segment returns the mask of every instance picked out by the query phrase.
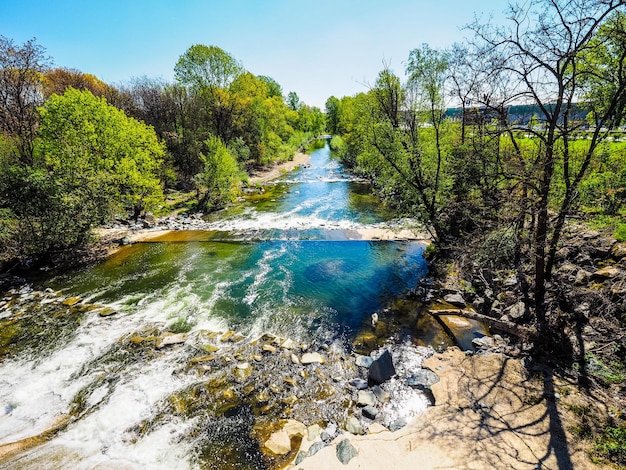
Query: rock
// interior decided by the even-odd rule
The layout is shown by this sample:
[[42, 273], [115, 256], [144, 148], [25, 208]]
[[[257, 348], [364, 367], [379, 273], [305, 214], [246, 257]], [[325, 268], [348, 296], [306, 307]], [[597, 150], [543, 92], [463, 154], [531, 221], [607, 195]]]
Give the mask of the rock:
[[486, 350], [490, 349], [495, 346], [494, 345], [494, 341], [492, 337], [486, 336], [481, 336], [483, 337], [474, 338], [472, 341], [472, 346], [478, 349]]
[[401, 417], [393, 421], [389, 426], [389, 430], [393, 432], [394, 432], [405, 427], [407, 423], [405, 418]]
[[337, 446], [336, 451], [336, 455], [338, 459], [342, 464], [347, 465], [351, 459], [357, 456], [358, 454], [357, 450], [351, 444], [348, 439], [344, 439], [344, 440], [340, 442]]
[[297, 364], [295, 365], [300, 365], [300, 361], [298, 357], [294, 354], [292, 353], [290, 356], [292, 363]]
[[263, 356], [259, 354], [255, 354], [254, 356], [253, 354], [253, 359], [257, 362], [261, 362], [263, 360]]
[[215, 355], [208, 355], [199, 356], [192, 358], [189, 362], [193, 364], [198, 364], [206, 362], [209, 362], [215, 359]]
[[300, 451], [297, 456], [294, 463], [296, 464], [294, 465], [299, 465], [308, 455], [306, 452], [302, 451]]
[[286, 339], [281, 345], [282, 348], [284, 349], [291, 350], [295, 348], [296, 346], [293, 340], [291, 339]]
[[600, 269], [593, 273], [593, 277], [597, 279], [608, 279], [616, 277], [622, 273], [622, 270], [615, 266], [607, 266]]
[[417, 389], [422, 390], [431, 389], [429, 388], [440, 380], [438, 375], [432, 371], [428, 369], [420, 369], [414, 374], [407, 378], [406, 383], [410, 386]]
[[359, 420], [355, 417], [354, 416], [350, 416], [346, 421], [345, 428], [346, 431], [350, 433], [355, 435], [359, 435], [364, 434], [364, 430], [362, 425]]
[[448, 294], [444, 296], [444, 300], [448, 303], [461, 308], [466, 306], [465, 300], [464, 300], [463, 296], [459, 293], [454, 293], [452, 294]]
[[313, 352], [315, 353], [306, 353], [302, 355], [301, 359], [301, 363], [305, 365], [315, 363], [323, 364], [325, 363], [325, 359], [319, 353]]
[[325, 442], [321, 441], [319, 441], [312, 444], [308, 451], [308, 457], [310, 457], [314, 455], [326, 446]]
[[353, 379], [349, 381], [349, 384], [354, 387], [358, 390], [362, 390], [367, 389], [368, 385], [367, 381], [363, 379], [357, 378], [358, 379]]
[[621, 242], [623, 243], [618, 243], [614, 245], [611, 251], [612, 256], [616, 259], [620, 259], [626, 257], [626, 242]]
[[264, 344], [262, 347], [262, 351], [271, 353], [275, 353], [277, 348], [269, 344]]
[[368, 356], [358, 355], [356, 358], [356, 365], [360, 367], [362, 367], [369, 368], [373, 362], [374, 361], [372, 357]]
[[314, 441], [320, 434], [321, 429], [319, 425], [315, 424], [310, 426], [307, 429], [307, 437], [309, 441]]
[[177, 334], [166, 334], [156, 340], [156, 349], [160, 349], [167, 346], [186, 342], [187, 338], [187, 334], [183, 333]]
[[376, 385], [372, 387], [372, 391], [378, 400], [382, 403], [388, 403], [391, 399], [391, 395], [380, 387], [380, 386]]
[[367, 430], [367, 434], [379, 434], [388, 430], [387, 429], [382, 425], [378, 423], [371, 423]]
[[283, 429], [272, 434], [264, 446], [271, 452], [275, 455], [284, 455], [290, 452], [291, 448], [291, 440], [288, 434]]
[[220, 342], [225, 342], [231, 339], [235, 334], [236, 333], [232, 330], [228, 330], [230, 331], [226, 331], [220, 338]]
[[579, 269], [576, 275], [574, 283], [578, 285], [583, 284], [587, 282], [591, 275], [592, 274], [583, 269]]
[[360, 406], [373, 406], [377, 404], [377, 399], [375, 395], [372, 391], [366, 390], [361, 390], [358, 392], [357, 405]]
[[376, 419], [377, 415], [378, 415], [378, 411], [375, 407], [368, 405], [362, 409], [362, 414], [367, 418], [372, 420]]
[[327, 443], [331, 442], [336, 436], [338, 432], [338, 428], [336, 424], [334, 423], [330, 423], [326, 428], [325, 430], [320, 433], [321, 440]]
[[375, 328], [378, 322], [379, 317], [377, 313], [376, 312], [371, 315], [371, 326]]
[[506, 287], [513, 287], [517, 285], [518, 283], [518, 279], [516, 275], [511, 275], [513, 276], [510, 276], [503, 281], [503, 286]]
[[508, 309], [507, 313], [510, 319], [515, 320], [520, 319], [525, 315], [526, 311], [526, 306], [524, 302], [520, 301], [513, 305]]
[[374, 360], [369, 369], [368, 375], [372, 382], [379, 384], [384, 382], [396, 374], [395, 367], [394, 367], [391, 353], [386, 349], [376, 360]]
[[105, 307], [98, 311], [99, 316], [102, 317], [108, 317], [114, 315], [118, 313], [117, 311], [110, 307]]
[[62, 304], [68, 306], [72, 306], [76, 304], [81, 301], [81, 298], [79, 297], [70, 297], [62, 302]]
[[496, 318], [499, 318], [502, 314], [502, 305], [500, 301], [496, 299], [492, 304], [489, 312], [489, 316]]
[[127, 236], [125, 236], [118, 240], [118, 244], [121, 246], [123, 246], [128, 245], [132, 243], [131, 239]]
[[307, 433], [307, 429], [304, 424], [296, 420], [289, 419], [285, 421], [283, 427], [283, 431], [285, 431], [290, 438], [296, 436], [304, 437]]

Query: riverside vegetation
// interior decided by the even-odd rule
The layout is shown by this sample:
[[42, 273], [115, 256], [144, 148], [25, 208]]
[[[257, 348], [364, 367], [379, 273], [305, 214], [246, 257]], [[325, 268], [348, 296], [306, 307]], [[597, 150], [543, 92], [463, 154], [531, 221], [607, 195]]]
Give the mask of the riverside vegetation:
[[[234, 199], [245, 180], [244, 168], [289, 159], [297, 148], [324, 130], [333, 135], [330, 146], [353, 172], [372, 182], [377, 194], [400, 213], [423, 220], [435, 244], [426, 251], [435, 279], [434, 285], [421, 284], [413, 294], [436, 319], [442, 312], [479, 319], [510, 337], [509, 343], [478, 341], [474, 347], [524, 358], [536, 395], [524, 397], [524, 405], [544, 404], [550, 419], [550, 442], [573, 435], [587, 445], [591, 461], [607, 466], [626, 465], [626, 220], [626, 144], [622, 143], [626, 88], [626, 14], [621, 0], [554, 2], [536, 0], [509, 9], [510, 28], [477, 21], [467, 26], [473, 37], [444, 51], [424, 45], [410, 52], [404, 80], [386, 64], [369, 91], [351, 97], [329, 97], [324, 113], [301, 104], [295, 92], [284, 99], [279, 85], [272, 78], [253, 76], [226, 52], [213, 46], [192, 45], [175, 66], [176, 85], [144, 78], [117, 89], [81, 72], [51, 68], [42, 48], [31, 40], [19, 48], [3, 37], [0, 43], [0, 124], [1, 136], [0, 239], [5, 263], [51, 258], [58, 250], [85, 244], [93, 228], [118, 215], [138, 218], [145, 212], [163, 210], [163, 192], [174, 188], [194, 193], [193, 209], [216, 210]], [[204, 388], [190, 387], [161, 406], [195, 418], [205, 393], [218, 395], [217, 408], [237, 396], [258, 396], [251, 365], [281, 349], [294, 365], [309, 348], [311, 344], [284, 345], [285, 338], [266, 336], [251, 340], [206, 331], [193, 338], [196, 355], [185, 358], [186, 366], [210, 375], [214, 349], [240, 343], [232, 361], [218, 357], [237, 380], [235, 395], [206, 381]], [[157, 330], [137, 333], [119, 343], [131, 354], [148, 355], [171, 335]], [[317, 389], [315, 397], [290, 398], [288, 381], [276, 394], [281, 398], [270, 405], [289, 411], [301, 400], [324, 400], [333, 383], [331, 366]], [[271, 462], [278, 467], [291, 461], [305, 430], [277, 435], [286, 450]], [[354, 372], [357, 360], [314, 346], [323, 359]], [[361, 334], [353, 343], [358, 349], [373, 341], [364, 353], [379, 346], [381, 335]], [[280, 432], [294, 423], [281, 423], [282, 428], [255, 428], [259, 442], [270, 443], [270, 431]], [[572, 469], [572, 460], [554, 449], [558, 466]], [[565, 399], [574, 387], [587, 398], [583, 404]], [[345, 413], [350, 404], [331, 402], [330, 413]], [[152, 421], [132, 430], [134, 439], [151, 429]], [[575, 416], [564, 430], [558, 412]], [[402, 321], [390, 314], [381, 325]], [[433, 295], [449, 302], [429, 305]], [[253, 406], [270, 406], [263, 395]], [[250, 450], [261, 465], [257, 446]], [[250, 413], [237, 405], [237, 413]]]

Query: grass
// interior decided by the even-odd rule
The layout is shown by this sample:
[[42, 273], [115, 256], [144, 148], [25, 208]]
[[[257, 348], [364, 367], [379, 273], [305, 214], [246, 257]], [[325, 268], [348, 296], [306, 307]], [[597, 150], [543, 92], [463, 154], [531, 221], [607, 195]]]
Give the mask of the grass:
[[616, 464], [620, 466], [626, 465], [626, 425], [614, 427], [606, 427], [601, 436], [596, 439], [592, 456], [593, 463], [604, 463], [608, 461]]

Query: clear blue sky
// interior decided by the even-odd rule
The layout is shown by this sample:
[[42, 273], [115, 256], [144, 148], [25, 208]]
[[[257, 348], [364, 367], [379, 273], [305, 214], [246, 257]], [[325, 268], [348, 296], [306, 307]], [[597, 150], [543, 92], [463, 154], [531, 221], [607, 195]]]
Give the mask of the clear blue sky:
[[508, 3], [504, 0], [188, 0], [0, 0], [0, 34], [21, 43], [33, 37], [45, 48], [57, 66], [74, 68], [96, 75], [107, 83], [118, 84], [140, 76], [173, 78], [173, 68], [180, 55], [193, 44], [215, 45], [230, 53], [254, 74], [270, 76], [280, 83], [285, 94], [294, 90], [305, 103], [323, 108], [327, 97], [351, 95], [366, 90], [365, 84], [374, 81], [385, 59], [397, 73], [402, 74], [410, 50], [426, 43], [435, 48], [447, 47], [463, 38], [462, 26], [472, 21], [475, 14], [487, 19], [491, 13], [498, 22]]

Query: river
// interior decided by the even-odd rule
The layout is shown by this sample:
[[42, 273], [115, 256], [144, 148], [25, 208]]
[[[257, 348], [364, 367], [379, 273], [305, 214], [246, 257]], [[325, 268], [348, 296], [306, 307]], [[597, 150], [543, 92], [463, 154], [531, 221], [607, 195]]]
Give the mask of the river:
[[[420, 231], [414, 221], [400, 221], [371, 194], [368, 185], [349, 175], [331, 155], [328, 145], [312, 152], [310, 165], [288, 174], [228, 210], [213, 214], [202, 222], [203, 232], [176, 232], [154, 242], [130, 244], [99, 265], [50, 279], [36, 290], [27, 287], [7, 295], [0, 304], [0, 325], [3, 329], [0, 356], [0, 446], [49, 432], [24, 446], [24, 451], [10, 455], [1, 468], [267, 468], [279, 463], [264, 456], [259, 448], [279, 418], [295, 418], [307, 424], [339, 424], [348, 415], [351, 390], [346, 381], [363, 374], [354, 363], [355, 351], [365, 354], [395, 337], [394, 352], [399, 373], [418, 366], [424, 351], [418, 345], [448, 345], [435, 324], [415, 315], [415, 306], [403, 298], [427, 272], [423, 242], [412, 240], [385, 241], [373, 239], [382, 233]], [[419, 413], [429, 402], [424, 396], [399, 382], [386, 385], [394, 399], [380, 414], [383, 424]], [[312, 367], [295, 364], [304, 352], [321, 351], [326, 364]], [[372, 327], [371, 314], [380, 314], [380, 324]], [[397, 322], [392, 316], [402, 310]]]

